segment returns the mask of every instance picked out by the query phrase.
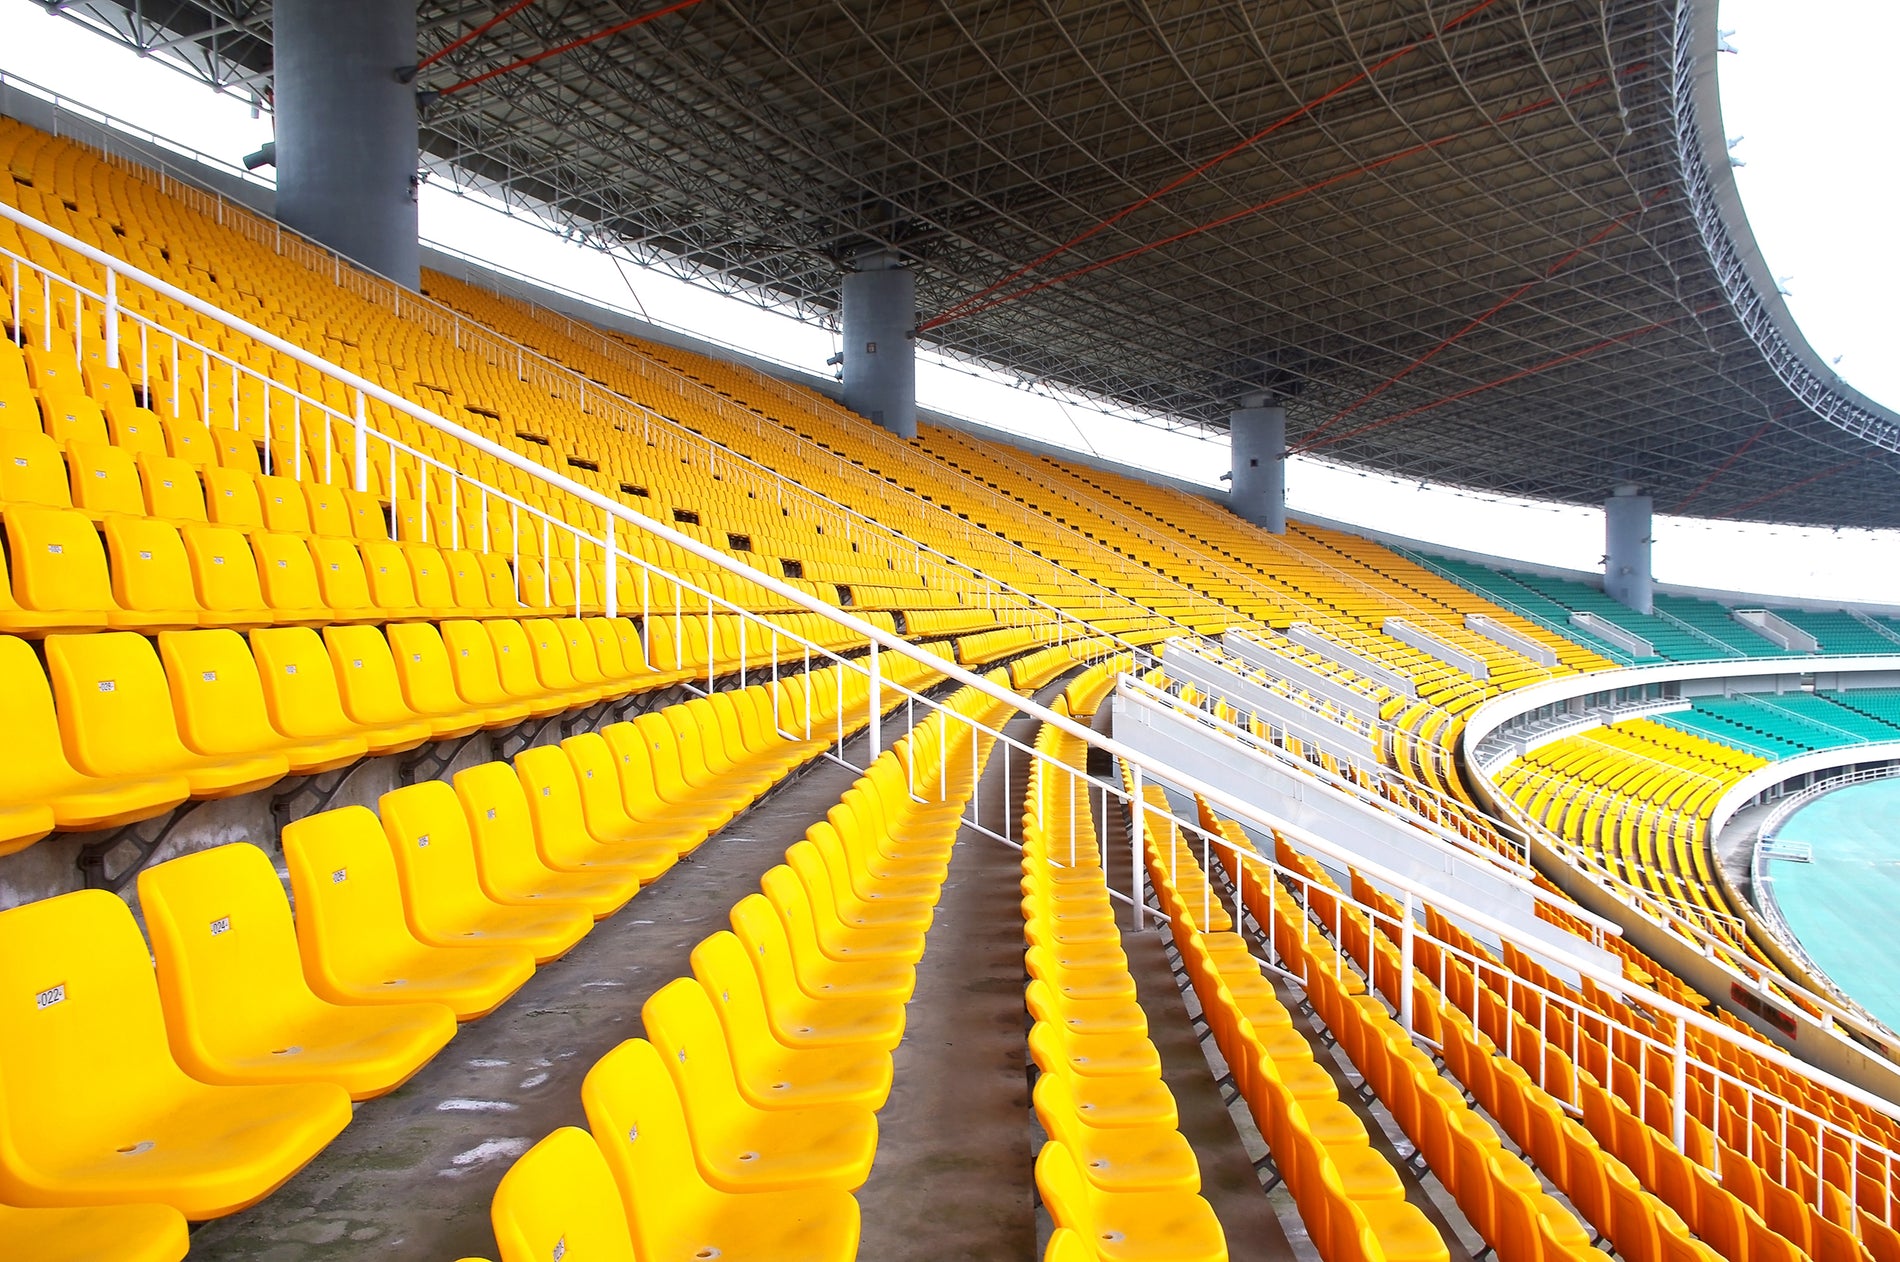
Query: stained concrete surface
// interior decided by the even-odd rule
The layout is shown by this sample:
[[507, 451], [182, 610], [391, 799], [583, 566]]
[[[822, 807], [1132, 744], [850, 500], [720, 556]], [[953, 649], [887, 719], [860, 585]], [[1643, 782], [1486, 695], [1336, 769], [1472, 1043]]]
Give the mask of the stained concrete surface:
[[[661, 984], [690, 973], [689, 951], [704, 936], [726, 926], [730, 907], [757, 888], [761, 874], [840, 798], [857, 773], [822, 759], [768, 795], [592, 931], [569, 955], [542, 968], [499, 1011], [461, 1028], [455, 1039], [408, 1083], [389, 1095], [359, 1105], [353, 1123], [306, 1168], [258, 1206], [193, 1230], [193, 1262], [313, 1262], [365, 1258], [445, 1262], [465, 1256], [496, 1257], [488, 1214], [494, 1188], [514, 1158], [556, 1127], [583, 1124], [580, 1082], [593, 1063], [622, 1040], [641, 1035], [639, 1007]], [[902, 722], [885, 719], [886, 740], [901, 734]], [[863, 760], [861, 737], [849, 749], [854, 762]]]

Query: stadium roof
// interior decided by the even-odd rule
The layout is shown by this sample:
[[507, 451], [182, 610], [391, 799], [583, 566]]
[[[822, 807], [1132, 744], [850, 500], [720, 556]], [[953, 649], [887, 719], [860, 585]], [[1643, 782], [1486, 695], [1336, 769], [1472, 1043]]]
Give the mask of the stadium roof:
[[[867, 247], [901, 250], [915, 269], [926, 344], [1193, 424], [1220, 428], [1241, 395], [1265, 389], [1284, 396], [1294, 449], [1409, 477], [1555, 501], [1596, 502], [1618, 481], [1640, 483], [1664, 512], [1835, 525], [1900, 526], [1900, 419], [1843, 386], [1799, 336], [1760, 260], [1730, 179], [1715, 93], [1715, 0], [687, 0], [420, 0], [421, 89], [433, 92], [421, 139], [432, 172], [553, 213], [651, 263], [755, 300], [829, 318], [847, 262]], [[63, 11], [218, 82], [268, 95], [269, 0], [80, 0]], [[648, 14], [653, 20], [519, 64]]]

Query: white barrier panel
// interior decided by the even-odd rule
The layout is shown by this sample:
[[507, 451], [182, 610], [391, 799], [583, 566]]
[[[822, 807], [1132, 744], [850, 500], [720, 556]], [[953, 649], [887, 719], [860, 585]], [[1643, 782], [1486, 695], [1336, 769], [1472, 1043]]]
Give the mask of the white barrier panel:
[[[1582, 957], [1620, 974], [1619, 957], [1544, 920], [1534, 913], [1538, 892], [1530, 883], [1425, 835], [1383, 811], [1264, 758], [1202, 723], [1130, 691], [1124, 682], [1113, 698], [1113, 739], [1166, 768], [1176, 768], [1264, 812], [1280, 817], [1415, 884], [1461, 905], [1479, 908], [1509, 929], [1532, 956], [1574, 985], [1581, 975], [1560, 960], [1540, 953], [1532, 943], [1548, 944], [1556, 957]], [[1494, 950], [1502, 944], [1498, 934], [1449, 916], [1462, 928]], [[1338, 869], [1328, 856], [1315, 855], [1323, 865]], [[1165, 771], [1157, 769], [1149, 774], [1165, 781]]]
[[[1374, 699], [1296, 659], [1270, 640], [1230, 629], [1223, 635], [1222, 644], [1226, 651], [1245, 662], [1295, 682], [1302, 688], [1362, 717], [1377, 709]], [[1286, 632], [1287, 638], [1409, 698], [1416, 698], [1416, 689], [1409, 679], [1325, 639], [1305, 624], [1295, 622]]]
[[1197, 653], [1179, 641], [1169, 641], [1164, 647], [1161, 662], [1172, 678], [1189, 681], [1203, 691], [1296, 737], [1300, 742], [1319, 749], [1352, 766], [1378, 771], [1382, 733], [1376, 726], [1356, 728], [1337, 721]]
[[1589, 612], [1571, 612], [1569, 619], [1570, 623], [1597, 638], [1642, 658], [1656, 658], [1658, 654], [1650, 641], [1596, 614]]
[[1471, 613], [1466, 615], [1464, 622], [1466, 628], [1541, 666], [1549, 668], [1557, 666], [1559, 659], [1554, 651], [1483, 614]]
[[1381, 627], [1383, 633], [1424, 652], [1476, 679], [1488, 680], [1490, 676], [1488, 663], [1477, 657], [1453, 646], [1397, 616], [1388, 616]]

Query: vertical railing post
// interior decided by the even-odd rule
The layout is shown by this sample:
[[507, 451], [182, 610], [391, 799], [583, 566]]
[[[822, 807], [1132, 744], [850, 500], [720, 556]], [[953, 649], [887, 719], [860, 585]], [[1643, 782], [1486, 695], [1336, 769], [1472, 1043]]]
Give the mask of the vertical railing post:
[[1672, 1140], [1679, 1151], [1685, 1149], [1687, 1109], [1686, 1092], [1687, 1060], [1687, 1026], [1685, 1017], [1679, 1013], [1677, 1017], [1672, 1078]]
[[617, 598], [617, 553], [615, 536], [616, 528], [616, 518], [611, 512], [605, 515], [604, 545], [605, 568], [603, 600], [606, 618], [618, 617]]
[[116, 269], [109, 267], [106, 272], [106, 287], [104, 311], [104, 348], [107, 367], [113, 369], [119, 368], [119, 306]]
[[868, 665], [869, 677], [868, 698], [869, 714], [868, 735], [869, 759], [875, 761], [881, 753], [881, 680], [878, 643], [872, 639], [869, 643]]
[[1414, 894], [1407, 890], [1403, 902], [1403, 919], [1401, 927], [1400, 1024], [1409, 1037], [1413, 1032], [1413, 1011], [1414, 995], [1413, 991], [1414, 901]]
[[354, 393], [354, 454], [353, 473], [354, 489], [361, 494], [369, 490], [366, 396], [359, 387]]
[[1144, 838], [1145, 818], [1144, 769], [1138, 765], [1133, 770], [1133, 795], [1131, 801], [1133, 824], [1131, 832], [1131, 863], [1132, 927], [1138, 931], [1145, 929], [1145, 871], [1143, 859], [1145, 849]]

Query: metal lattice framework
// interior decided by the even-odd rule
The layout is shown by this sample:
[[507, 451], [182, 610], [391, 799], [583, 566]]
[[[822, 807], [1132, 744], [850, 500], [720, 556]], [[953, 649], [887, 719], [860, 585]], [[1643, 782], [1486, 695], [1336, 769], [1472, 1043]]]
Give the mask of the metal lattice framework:
[[[1713, 0], [711, 0], [433, 100], [422, 121], [429, 170], [554, 215], [644, 261], [758, 302], [832, 321], [842, 267], [859, 249], [893, 247], [913, 261], [923, 316], [941, 313], [1276, 122], [1273, 133], [1116, 221], [962, 317], [921, 334], [944, 351], [1136, 407], [1174, 423], [1222, 427], [1238, 396], [1265, 388], [1285, 398], [1294, 448], [1423, 480], [1567, 502], [1596, 502], [1614, 482], [1639, 482], [1665, 512], [1850, 526], [1900, 526], [1900, 420], [1834, 380], [1792, 327], [1749, 237], [1717, 138]], [[89, 0], [61, 5], [65, 14], [226, 86], [267, 94], [270, 28], [268, 0]], [[542, 0], [427, 67], [417, 86], [437, 90], [659, 7], [656, 0]], [[506, 7], [501, 0], [420, 0], [420, 57], [441, 50]]]

